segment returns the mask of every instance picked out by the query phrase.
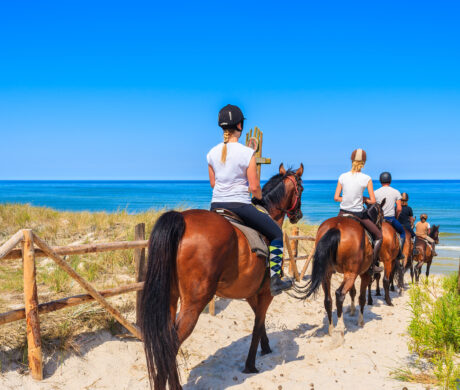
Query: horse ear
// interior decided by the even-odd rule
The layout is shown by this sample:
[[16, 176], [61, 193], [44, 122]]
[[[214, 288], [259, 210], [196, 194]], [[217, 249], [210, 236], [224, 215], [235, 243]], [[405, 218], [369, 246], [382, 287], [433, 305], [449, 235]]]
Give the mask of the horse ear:
[[300, 177], [302, 176], [304, 171], [304, 167], [302, 163], [301, 162], [300, 166], [296, 172], [296, 174], [299, 178]]
[[283, 165], [283, 163], [281, 163], [279, 167], [279, 173], [283, 175], [287, 174], [286, 173], [286, 171]]
[[386, 202], [386, 198], [384, 198], [380, 204], [380, 207], [383, 207], [384, 206]]

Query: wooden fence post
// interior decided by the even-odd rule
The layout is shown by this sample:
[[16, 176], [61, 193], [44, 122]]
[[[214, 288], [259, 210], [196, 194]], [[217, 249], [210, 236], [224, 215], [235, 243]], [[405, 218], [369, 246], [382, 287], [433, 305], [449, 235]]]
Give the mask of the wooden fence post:
[[[298, 256], [298, 240], [292, 240], [290, 242], [292, 254], [293, 254], [294, 258]], [[298, 226], [292, 226], [291, 231], [291, 236], [298, 236], [299, 234], [299, 230]], [[292, 274], [293, 274], [293, 263], [295, 264], [295, 259], [294, 262], [291, 261], [289, 264], [289, 273]]]
[[24, 298], [25, 304], [26, 326], [28, 352], [29, 368], [33, 379], [39, 380], [43, 380], [43, 369], [41, 345], [40, 327], [38, 311], [38, 301], [36, 279], [36, 272], [33, 234], [31, 229], [23, 230], [24, 237], [23, 246], [23, 265], [24, 287]]
[[291, 240], [289, 238], [288, 234], [285, 232], [284, 236], [285, 238], [284, 242], [285, 241], [289, 256], [290, 260], [290, 262], [292, 265], [293, 272], [291, 275], [296, 279], [294, 280], [299, 281], [300, 280], [298, 270], [295, 261], [294, 256], [292, 252], [291, 244]]
[[[145, 248], [138, 248], [134, 250], [134, 258], [136, 274], [136, 281], [141, 282], [145, 281], [146, 272], [147, 270], [145, 258]], [[134, 240], [145, 240], [145, 223], [141, 223], [135, 226]], [[142, 291], [137, 291], [136, 296], [136, 324], [139, 328], [141, 322], [140, 313], [140, 308], [142, 296]]]

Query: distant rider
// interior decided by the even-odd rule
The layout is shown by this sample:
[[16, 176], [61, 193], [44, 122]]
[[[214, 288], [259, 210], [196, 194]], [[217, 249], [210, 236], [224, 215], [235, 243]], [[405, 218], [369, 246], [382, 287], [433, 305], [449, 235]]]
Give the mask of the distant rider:
[[428, 217], [427, 214], [423, 213], [420, 217], [420, 221], [416, 224], [416, 236], [424, 240], [431, 245], [433, 256], [437, 256], [437, 254], [435, 250], [435, 241], [429, 236], [430, 232], [430, 225], [427, 221]]
[[369, 195], [369, 199], [366, 199], [366, 203], [371, 204], [375, 203], [375, 198], [372, 180], [369, 176], [361, 172], [366, 162], [366, 152], [361, 149], [355, 149], [351, 155], [352, 165], [351, 171], [344, 173], [339, 177], [334, 198], [335, 201], [340, 202], [340, 211], [338, 215], [350, 214], [356, 217], [372, 235], [374, 239], [373, 260], [373, 264], [372, 271], [375, 273], [383, 271], [383, 268], [379, 267], [379, 255], [383, 237], [381, 231], [373, 221], [368, 216], [363, 204], [363, 191], [367, 188]]
[[[386, 200], [383, 210], [385, 219], [392, 224], [392, 225], [399, 234], [402, 242], [398, 255], [398, 260], [404, 258], [402, 251], [405, 241], [405, 231], [402, 225], [397, 219], [402, 211], [401, 198], [401, 193], [390, 186], [392, 179], [390, 172], [383, 172], [380, 176], [380, 183], [383, 186], [375, 191], [375, 195], [377, 202], [381, 203], [385, 198]], [[396, 205], [396, 214], [395, 211], [395, 203]]]
[[415, 232], [413, 231], [413, 227], [415, 219], [413, 215], [413, 211], [411, 207], [408, 204], [409, 197], [407, 193], [405, 193], [405, 192], [401, 194], [401, 206], [402, 208], [400, 213], [398, 217], [397, 218], [401, 225], [410, 232], [412, 238], [416, 237], [415, 236]]
[[270, 242], [269, 248], [270, 252], [270, 284], [271, 294], [275, 296], [292, 287], [292, 280], [282, 280], [281, 275], [283, 252], [283, 237], [282, 230], [270, 216], [258, 210], [251, 202], [250, 191], [255, 198], [262, 199], [262, 193], [254, 154], [254, 150], [239, 143], [238, 141], [242, 133], [245, 118], [239, 107], [232, 105], [227, 105], [220, 110], [218, 117], [218, 124], [224, 131], [223, 137], [224, 141], [211, 149], [207, 156], [210, 183], [213, 190], [211, 209], [223, 208], [231, 211], [236, 214], [250, 227], [254, 228], [266, 237]]

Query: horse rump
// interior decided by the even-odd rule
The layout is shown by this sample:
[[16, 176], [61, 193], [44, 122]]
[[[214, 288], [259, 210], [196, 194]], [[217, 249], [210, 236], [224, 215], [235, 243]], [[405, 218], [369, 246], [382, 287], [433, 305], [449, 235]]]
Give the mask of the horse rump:
[[175, 270], [178, 245], [183, 236], [185, 229], [185, 220], [181, 213], [174, 211], [169, 211], [160, 216], [155, 225], [149, 238], [148, 251], [148, 267], [142, 297], [140, 309], [141, 313], [141, 330], [143, 338], [150, 383], [156, 389], [164, 389], [169, 380], [169, 388], [173, 389], [180, 388], [180, 382], [177, 367], [176, 356], [179, 345], [177, 334], [170, 313], [170, 298], [171, 280]]

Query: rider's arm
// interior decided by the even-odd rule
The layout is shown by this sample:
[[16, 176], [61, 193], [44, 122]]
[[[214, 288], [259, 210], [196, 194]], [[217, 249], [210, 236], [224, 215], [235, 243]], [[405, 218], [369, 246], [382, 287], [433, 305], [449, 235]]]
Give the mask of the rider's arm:
[[247, 174], [249, 185], [249, 190], [255, 198], [260, 199], [262, 199], [262, 191], [260, 186], [260, 182], [259, 178], [257, 174], [257, 167], [256, 163], [255, 156], [253, 155], [250, 161], [249, 165], [247, 169]]
[[342, 186], [338, 180], [336, 190], [335, 192], [334, 199], [337, 202], [342, 202], [342, 196], [340, 196], [342, 191]]
[[215, 184], [215, 173], [211, 165], [208, 165], [209, 178], [211, 187], [214, 188]]
[[376, 201], [374, 192], [373, 188], [373, 184], [372, 180], [369, 180], [367, 187], [369, 195], [369, 198], [365, 198], [366, 203], [369, 204], [374, 204]]
[[400, 214], [402, 210], [401, 200], [397, 200], [396, 203], [396, 218], [398, 219]]

